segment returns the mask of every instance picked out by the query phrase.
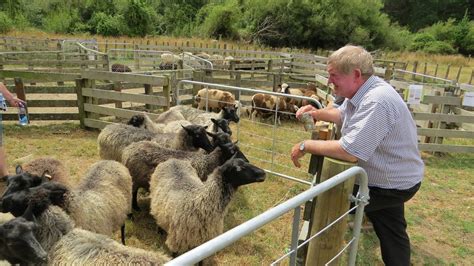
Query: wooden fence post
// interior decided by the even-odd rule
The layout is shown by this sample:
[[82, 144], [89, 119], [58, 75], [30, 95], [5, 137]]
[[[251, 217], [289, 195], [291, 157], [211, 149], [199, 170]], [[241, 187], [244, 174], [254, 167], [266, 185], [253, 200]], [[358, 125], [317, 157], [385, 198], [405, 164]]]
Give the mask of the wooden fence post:
[[451, 65], [452, 64], [448, 64], [448, 65], [445, 76], [445, 77], [443, 78], [448, 79], [450, 69]]
[[[114, 82], [113, 85], [113, 90], [120, 93], [122, 91], [123, 87], [122, 82], [118, 81], [120, 82]], [[115, 101], [115, 108], [122, 108], [122, 102], [120, 101]]]
[[77, 102], [79, 114], [79, 119], [81, 128], [86, 129], [85, 122], [84, 124], [84, 120], [87, 116], [86, 113], [84, 109], [84, 98], [82, 94], [82, 90], [85, 86], [85, 82], [86, 83], [84, 79], [76, 79], [75, 82], [76, 86]]
[[[416, 73], [418, 65], [418, 61], [414, 61], [413, 66], [413, 71], [412, 72]], [[412, 74], [412, 78], [414, 81], [415, 77], [415, 74]]]
[[169, 110], [170, 106], [170, 101], [171, 101], [170, 97], [171, 85], [171, 81], [169, 77], [167, 75], [165, 78], [165, 85], [163, 85], [163, 96], [165, 97], [166, 101], [166, 105], [163, 109], [163, 111], [165, 111]]
[[26, 97], [24, 88], [24, 84], [21, 78], [14, 78], [15, 88], [15, 92], [17, 96], [17, 98], [22, 100], [25, 101], [26, 101]]
[[[310, 228], [311, 236], [315, 234], [339, 217], [348, 210], [350, 205], [349, 198], [353, 190], [355, 178], [350, 178], [345, 182], [337, 186], [318, 196], [312, 218]], [[344, 236], [347, 229], [346, 217], [332, 226], [319, 236], [309, 242], [306, 260], [306, 265], [324, 265], [339, 253], [343, 246]], [[356, 164], [325, 157], [323, 163], [321, 174], [321, 182], [322, 182], [334, 176], [355, 165]], [[335, 265], [339, 265], [336, 259]]]

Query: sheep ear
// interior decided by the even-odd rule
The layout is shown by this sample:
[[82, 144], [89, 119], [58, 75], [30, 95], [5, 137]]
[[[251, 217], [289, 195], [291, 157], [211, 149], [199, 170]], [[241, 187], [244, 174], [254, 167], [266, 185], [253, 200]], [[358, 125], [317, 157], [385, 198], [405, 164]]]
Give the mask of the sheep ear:
[[23, 170], [21, 165], [17, 165], [15, 169], [16, 174], [20, 174], [23, 173]]
[[212, 118], [211, 117], [211, 121], [215, 124], [219, 123], [218, 122], [216, 119]]
[[237, 140], [232, 144], [237, 145], [239, 142], [239, 140]]
[[208, 127], [207, 125], [202, 128], [206, 129], [208, 128]]

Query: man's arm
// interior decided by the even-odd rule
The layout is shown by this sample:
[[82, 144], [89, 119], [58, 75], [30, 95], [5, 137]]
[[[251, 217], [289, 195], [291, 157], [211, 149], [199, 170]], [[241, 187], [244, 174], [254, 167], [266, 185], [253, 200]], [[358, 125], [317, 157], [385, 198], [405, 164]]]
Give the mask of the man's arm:
[[325, 156], [350, 162], [357, 162], [358, 158], [350, 154], [343, 149], [338, 140], [327, 140], [329, 141], [321, 140], [305, 140], [305, 147], [304, 151], [300, 151], [299, 147], [301, 143], [298, 143], [293, 146], [291, 153], [291, 158], [293, 162], [296, 167], [300, 167], [299, 159], [307, 153]]
[[331, 106], [326, 107], [322, 109], [317, 109], [311, 105], [307, 105], [302, 107], [297, 111], [296, 116], [297, 119], [300, 119], [303, 113], [305, 113], [309, 112], [312, 116], [315, 121], [321, 120], [320, 121], [332, 122], [338, 125], [341, 125], [341, 114], [339, 109]]

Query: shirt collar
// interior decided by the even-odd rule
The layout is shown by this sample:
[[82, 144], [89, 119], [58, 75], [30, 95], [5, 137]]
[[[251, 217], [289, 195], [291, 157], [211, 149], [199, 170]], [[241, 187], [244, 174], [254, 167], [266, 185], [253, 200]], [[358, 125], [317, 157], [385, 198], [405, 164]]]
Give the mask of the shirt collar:
[[358, 106], [362, 100], [364, 96], [369, 90], [372, 86], [377, 80], [377, 77], [373, 75], [367, 79], [357, 91], [355, 94], [349, 101], [353, 106]]

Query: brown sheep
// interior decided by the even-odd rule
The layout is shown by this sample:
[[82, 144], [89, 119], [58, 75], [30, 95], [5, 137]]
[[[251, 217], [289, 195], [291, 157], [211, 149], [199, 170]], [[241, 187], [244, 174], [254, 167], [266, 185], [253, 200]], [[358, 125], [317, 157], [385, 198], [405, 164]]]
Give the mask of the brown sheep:
[[[280, 123], [280, 118], [281, 112], [285, 112], [294, 113], [297, 111], [297, 107], [291, 104], [287, 104], [286, 97], [278, 97], [278, 100], [276, 96], [263, 94], [262, 93], [258, 93], [252, 96], [252, 102], [251, 119], [254, 121], [258, 114], [263, 118], [267, 118], [271, 117], [274, 113], [276, 108], [280, 114], [277, 118], [279, 125]], [[278, 101], [278, 106], [277, 104]]]
[[209, 110], [219, 111], [225, 106], [234, 106], [235, 102], [235, 96], [230, 92], [220, 90], [216, 89], [207, 89], [205, 88], [198, 91], [197, 95], [195, 96], [195, 100], [197, 104], [197, 109], [201, 109], [204, 110], [206, 106], [206, 98], [208, 98], [208, 106]]

